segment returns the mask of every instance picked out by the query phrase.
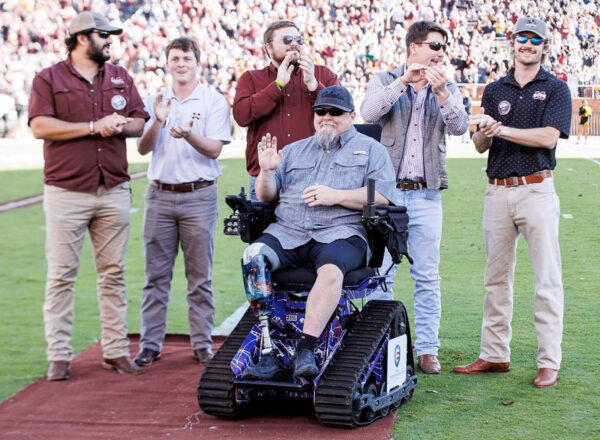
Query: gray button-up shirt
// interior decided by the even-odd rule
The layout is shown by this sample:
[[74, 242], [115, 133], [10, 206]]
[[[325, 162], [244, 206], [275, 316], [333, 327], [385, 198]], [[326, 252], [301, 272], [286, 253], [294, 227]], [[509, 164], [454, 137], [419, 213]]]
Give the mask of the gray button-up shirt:
[[324, 185], [335, 189], [348, 190], [356, 189], [367, 186], [367, 178], [376, 178], [376, 190], [391, 202], [395, 203], [395, 173], [388, 153], [382, 145], [373, 139], [357, 132], [353, 126], [348, 131], [338, 136], [327, 150], [318, 145], [314, 136], [292, 143], [283, 149], [283, 160], [274, 175], [279, 193], [279, 204], [276, 209], [277, 222], [271, 224], [264, 232], [276, 236], [284, 249], [293, 249], [313, 240], [322, 243], [329, 243], [339, 239], [345, 239], [355, 235], [362, 237], [366, 242], [366, 233], [361, 221], [361, 211], [351, 209], [338, 205], [309, 207], [302, 199], [303, 190], [312, 185]]

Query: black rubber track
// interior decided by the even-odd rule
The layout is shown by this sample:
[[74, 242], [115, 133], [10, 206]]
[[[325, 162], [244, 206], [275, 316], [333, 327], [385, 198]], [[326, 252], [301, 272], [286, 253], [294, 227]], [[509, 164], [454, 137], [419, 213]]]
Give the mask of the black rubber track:
[[199, 404], [204, 413], [222, 417], [238, 417], [241, 413], [241, 408], [235, 404], [234, 385], [234, 376], [231, 370], [230, 363], [257, 320], [252, 311], [249, 307], [232, 332], [207, 366], [200, 380], [197, 392]]
[[321, 378], [316, 391], [315, 402], [315, 410], [318, 420], [325, 424], [346, 427], [353, 427], [367, 425], [383, 415], [378, 412], [369, 420], [361, 420], [359, 415], [353, 413], [354, 394], [361, 374], [378, 348], [396, 316], [401, 317], [403, 313], [403, 304], [395, 301], [379, 301], [375, 300], [367, 303], [360, 313], [351, 329], [344, 339], [342, 347], [336, 353], [327, 369]]

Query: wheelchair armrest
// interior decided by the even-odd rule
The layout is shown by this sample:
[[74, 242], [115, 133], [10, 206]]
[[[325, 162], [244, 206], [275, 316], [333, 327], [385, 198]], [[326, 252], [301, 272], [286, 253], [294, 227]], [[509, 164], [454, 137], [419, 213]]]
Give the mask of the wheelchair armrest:
[[225, 200], [228, 206], [232, 208], [233, 212], [229, 217], [224, 219], [224, 235], [239, 235], [243, 242], [251, 243], [260, 237], [269, 224], [275, 221], [275, 213], [276, 203], [264, 202], [254, 202], [247, 200], [243, 191], [238, 195], [228, 195]]
[[375, 206], [370, 210], [366, 209], [362, 212], [369, 212], [369, 216], [363, 215], [363, 223], [366, 230], [370, 248], [372, 249], [372, 256], [368, 266], [375, 267], [380, 267], [383, 261], [384, 253], [386, 246], [395, 264], [399, 264], [402, 260], [402, 256], [405, 255], [412, 265], [413, 260], [409, 255], [407, 250], [408, 228], [408, 216], [406, 206], [398, 206], [388, 205], [386, 206]]
[[397, 206], [393, 205], [385, 205], [383, 206], [376, 206], [376, 211], [380, 216], [385, 214], [388, 213], [405, 213], [408, 211], [407, 210], [406, 206], [401, 205]]

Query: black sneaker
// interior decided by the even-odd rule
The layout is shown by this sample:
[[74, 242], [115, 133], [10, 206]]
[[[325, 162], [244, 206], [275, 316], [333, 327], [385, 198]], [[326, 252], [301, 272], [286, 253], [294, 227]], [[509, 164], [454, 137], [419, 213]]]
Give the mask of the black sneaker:
[[161, 359], [161, 353], [157, 351], [147, 348], [145, 348], [135, 357], [134, 362], [139, 366], [148, 366], [152, 364], [152, 363]]
[[295, 353], [297, 354], [294, 359], [294, 376], [298, 377], [302, 377], [306, 379], [314, 379], [318, 373], [318, 369], [313, 351], [308, 349], [301, 349]]
[[243, 379], [271, 380], [279, 376], [283, 371], [283, 367], [280, 361], [272, 355], [266, 355], [261, 357], [261, 358], [257, 364], [250, 364], [243, 373]]

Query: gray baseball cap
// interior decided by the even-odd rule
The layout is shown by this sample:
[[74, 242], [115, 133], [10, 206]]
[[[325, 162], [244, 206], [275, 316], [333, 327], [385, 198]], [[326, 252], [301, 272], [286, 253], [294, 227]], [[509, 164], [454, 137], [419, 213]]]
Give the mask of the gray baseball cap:
[[330, 86], [323, 89], [318, 93], [316, 101], [312, 107], [315, 108], [323, 106], [328, 106], [338, 108], [345, 111], [350, 112], [354, 111], [354, 105], [352, 97], [349, 91], [342, 86], [334, 85], [335, 86]]
[[118, 35], [122, 33], [122, 28], [111, 25], [106, 17], [98, 13], [87, 11], [79, 14], [70, 22], [68, 29], [69, 34], [72, 35], [83, 32], [96, 29], [96, 30], [105, 31], [115, 35]]
[[516, 35], [523, 32], [531, 32], [535, 34], [544, 39], [548, 39], [547, 28], [545, 22], [537, 18], [527, 17], [522, 17], [517, 20], [513, 33]]

